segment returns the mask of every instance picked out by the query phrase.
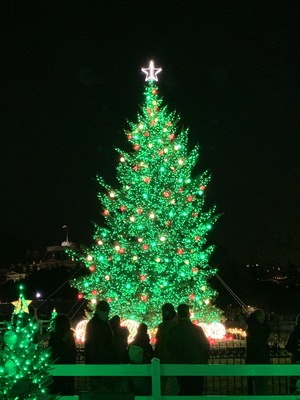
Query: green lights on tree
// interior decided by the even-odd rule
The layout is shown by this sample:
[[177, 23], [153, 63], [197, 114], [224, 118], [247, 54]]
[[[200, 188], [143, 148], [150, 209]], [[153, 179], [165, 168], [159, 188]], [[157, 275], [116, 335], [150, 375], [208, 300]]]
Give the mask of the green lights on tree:
[[89, 269], [89, 275], [73, 280], [70, 284], [77, 288], [84, 297], [94, 303], [101, 299], [106, 299], [110, 304], [112, 313], [127, 319], [134, 314], [137, 321], [146, 321], [150, 327], [156, 326], [161, 319], [160, 308], [166, 301], [175, 304], [188, 303], [196, 319], [205, 323], [220, 319], [221, 312], [211, 304], [216, 294], [207, 281], [217, 271], [209, 265], [209, 259], [214, 247], [206, 245], [207, 235], [217, 218], [214, 208], [208, 210], [205, 206], [205, 193], [210, 177], [207, 171], [196, 177], [192, 175], [198, 156], [198, 147], [188, 151], [188, 131], [179, 128], [179, 116], [174, 112], [169, 112], [158, 93], [151, 70], [147, 69], [151, 77], [146, 84], [144, 95], [144, 103], [136, 122], [130, 122], [126, 135], [133, 150], [129, 152], [117, 149], [120, 156], [117, 170], [118, 188], [113, 188], [98, 177], [98, 181], [104, 190], [98, 196], [103, 208], [102, 213], [105, 219], [105, 226], [95, 226], [95, 244], [76, 255]]

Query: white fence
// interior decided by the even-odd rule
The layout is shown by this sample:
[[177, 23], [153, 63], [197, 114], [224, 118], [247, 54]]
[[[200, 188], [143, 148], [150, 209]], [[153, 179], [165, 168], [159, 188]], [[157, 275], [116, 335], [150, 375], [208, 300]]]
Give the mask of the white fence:
[[[300, 375], [300, 366], [287, 364], [283, 365], [278, 364], [262, 365], [190, 365], [160, 364], [159, 359], [154, 358], [151, 364], [133, 365], [121, 364], [123, 365], [90, 365], [86, 364], [68, 365], [53, 365], [52, 376], [75, 376], [79, 377], [98, 376], [140, 376], [147, 376], [151, 377], [152, 383], [152, 396], [135, 396], [136, 400], [194, 400], [199, 399], [199, 396], [161, 396], [160, 376], [185, 376], [230, 377], [256, 376], [283, 377]], [[300, 394], [298, 395], [268, 395], [264, 396], [224, 395], [201, 396], [204, 398], [211, 398], [214, 400], [294, 400], [300, 400]], [[78, 400], [80, 396], [63, 396], [60, 400]]]

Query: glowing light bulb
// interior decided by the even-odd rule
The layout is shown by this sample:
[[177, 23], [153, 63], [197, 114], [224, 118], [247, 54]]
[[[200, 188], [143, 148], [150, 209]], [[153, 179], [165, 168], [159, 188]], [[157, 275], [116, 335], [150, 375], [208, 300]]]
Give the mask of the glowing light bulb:
[[148, 146], [150, 148], [154, 147], [153, 146], [153, 144], [149, 143]]
[[156, 258], [156, 262], [160, 263], [159, 262], [162, 260], [160, 258]]
[[149, 218], [154, 219], [155, 218], [155, 214], [154, 213], [150, 213], [149, 216]]
[[179, 165], [182, 165], [183, 164], [183, 160], [181, 159], [179, 159], [178, 162]]
[[103, 245], [103, 241], [102, 240], [98, 240], [98, 245]]
[[164, 148], [164, 153], [167, 153], [168, 152], [168, 148]]
[[125, 158], [123, 156], [120, 158], [120, 162], [125, 162]]
[[135, 262], [138, 258], [137, 256], [133, 256], [132, 258]]
[[91, 300], [92, 304], [96, 304], [97, 302], [97, 300], [95, 299], [93, 299]]
[[138, 242], [140, 242], [140, 244], [143, 240], [143, 238], [138, 238]]
[[93, 256], [89, 255], [87, 257], [87, 261], [92, 261], [93, 260]]
[[110, 280], [110, 276], [108, 275], [106, 275], [105, 277], [105, 281], [106, 279], [107, 281]]
[[120, 246], [118, 245], [116, 245], [115, 248], [116, 251], [119, 251], [120, 250]]
[[112, 199], [113, 198], [115, 197], [115, 192], [110, 192], [109, 195]]
[[132, 222], [136, 221], [135, 220], [135, 219], [132, 215], [130, 218], [131, 223]]
[[166, 240], [166, 237], [165, 236], [161, 236], [160, 239], [162, 242]]
[[175, 145], [174, 148], [174, 150], [177, 150], [175, 151], [179, 150], [180, 146], [179, 145]]
[[142, 125], [144, 124], [139, 124], [139, 129], [142, 130], [144, 126]]
[[204, 302], [207, 306], [210, 302], [207, 298]]

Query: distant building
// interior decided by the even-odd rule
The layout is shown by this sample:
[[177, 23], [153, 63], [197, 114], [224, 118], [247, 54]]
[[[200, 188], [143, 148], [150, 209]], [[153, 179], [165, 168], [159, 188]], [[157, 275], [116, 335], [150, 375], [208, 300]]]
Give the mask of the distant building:
[[5, 274], [6, 280], [6, 282], [11, 281], [16, 282], [22, 280], [26, 278], [26, 273], [20, 273], [15, 271], [11, 271]]
[[30, 257], [29, 250], [26, 255], [27, 261], [23, 264], [20, 263], [16, 264], [12, 264], [6, 268], [2, 268], [0, 276], [0, 284], [10, 281], [16, 282], [25, 279], [32, 273], [38, 271], [42, 269], [49, 269], [49, 270], [61, 267], [68, 269], [74, 269], [78, 267], [79, 263], [67, 255], [66, 250], [68, 248], [76, 251], [76, 244], [72, 242], [64, 242], [60, 245], [54, 246], [49, 246], [46, 248], [46, 252], [43, 258], [39, 262], [37, 257], [36, 252], [32, 252], [33, 258]]
[[36, 264], [36, 270], [45, 269], [53, 269], [58, 267], [62, 267], [73, 268], [78, 266], [78, 262], [74, 261], [74, 259], [70, 259], [66, 253], [66, 249], [76, 250], [76, 244], [72, 242], [64, 242], [60, 245], [54, 246], [47, 246], [46, 253], [44, 257], [40, 262]]

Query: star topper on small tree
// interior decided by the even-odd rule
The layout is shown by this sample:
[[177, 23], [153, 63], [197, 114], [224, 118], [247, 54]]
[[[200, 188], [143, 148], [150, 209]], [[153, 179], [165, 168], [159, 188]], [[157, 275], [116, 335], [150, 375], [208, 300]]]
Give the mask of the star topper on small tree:
[[21, 312], [28, 313], [29, 315], [29, 310], [28, 306], [32, 303], [32, 300], [26, 300], [24, 297], [23, 292], [22, 294], [23, 287], [21, 284], [19, 288], [20, 290], [20, 295], [18, 300], [11, 303], [12, 305], [13, 303], [14, 309], [13, 314], [16, 315], [17, 315]]

